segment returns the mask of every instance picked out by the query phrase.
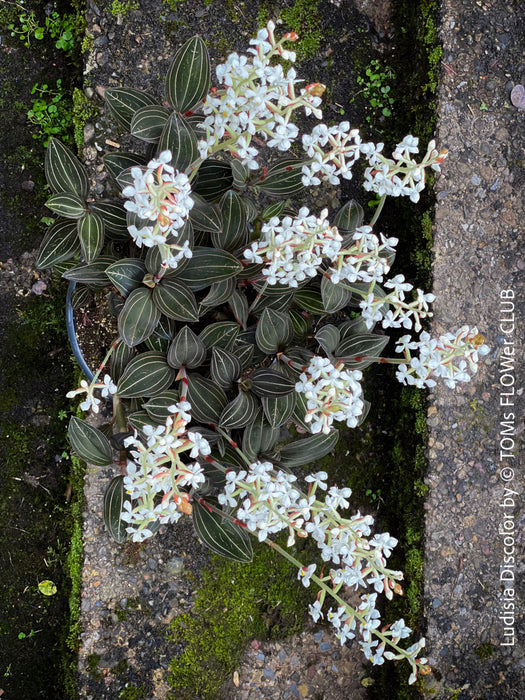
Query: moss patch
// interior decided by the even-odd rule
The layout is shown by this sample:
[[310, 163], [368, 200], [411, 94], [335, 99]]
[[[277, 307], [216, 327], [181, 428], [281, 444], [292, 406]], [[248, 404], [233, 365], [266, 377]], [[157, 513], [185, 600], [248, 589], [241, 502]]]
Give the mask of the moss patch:
[[170, 684], [178, 693], [177, 698], [190, 698], [197, 694], [206, 700], [216, 697], [220, 687], [231, 674], [239, 660], [246, 643], [250, 638], [267, 639], [281, 638], [300, 630], [313, 592], [297, 585], [295, 568], [266, 546], [259, 545], [255, 547], [253, 563], [241, 564], [213, 556], [212, 566], [203, 573], [203, 584], [198, 593], [193, 610], [177, 618], [172, 625], [173, 639], [183, 645], [182, 654], [172, 662]]

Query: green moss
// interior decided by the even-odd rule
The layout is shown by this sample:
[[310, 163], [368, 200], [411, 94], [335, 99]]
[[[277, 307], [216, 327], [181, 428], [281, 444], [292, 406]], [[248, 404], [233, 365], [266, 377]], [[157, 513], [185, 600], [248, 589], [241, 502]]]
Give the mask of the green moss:
[[199, 591], [192, 611], [178, 617], [171, 626], [173, 639], [184, 646], [181, 655], [173, 661], [169, 681], [180, 697], [182, 692], [191, 697], [197, 694], [206, 700], [216, 697], [220, 687], [231, 675], [247, 643], [251, 638], [266, 639], [282, 638], [300, 629], [307, 610], [307, 602], [312, 599], [310, 592], [297, 585], [295, 568], [265, 545], [255, 546], [253, 563], [241, 564], [218, 557], [213, 557], [212, 566], [204, 572], [202, 586]]
[[126, 685], [124, 689], [119, 693], [119, 700], [143, 700], [147, 697], [147, 693], [144, 686], [140, 686]]
[[298, 34], [299, 38], [295, 45], [298, 60], [302, 60], [311, 58], [315, 55], [319, 48], [323, 37], [321, 29], [321, 22], [319, 8], [319, 0], [297, 0], [292, 7], [281, 11], [281, 18], [285, 25]]
[[88, 671], [91, 676], [94, 680], [98, 680], [102, 677], [102, 673], [99, 668], [99, 663], [101, 658], [102, 657], [98, 654], [93, 653], [88, 656], [87, 661], [87, 665]]
[[481, 659], [487, 659], [493, 656], [494, 652], [494, 646], [489, 642], [484, 642], [476, 648], [475, 652], [477, 656]]
[[95, 120], [98, 115], [98, 109], [94, 103], [88, 99], [82, 90], [78, 88], [74, 88], [73, 95], [73, 117], [74, 139], [79, 155], [82, 153], [84, 146], [84, 127], [87, 122]]
[[111, 14], [116, 17], [116, 16], [121, 15], [125, 17], [131, 12], [136, 11], [139, 7], [137, 0], [113, 0], [111, 7]]

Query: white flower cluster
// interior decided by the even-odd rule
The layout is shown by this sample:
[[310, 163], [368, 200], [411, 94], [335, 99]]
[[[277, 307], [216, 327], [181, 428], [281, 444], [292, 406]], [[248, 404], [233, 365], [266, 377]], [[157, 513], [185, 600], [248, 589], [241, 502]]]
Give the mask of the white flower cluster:
[[[381, 321], [383, 328], [404, 328], [409, 329], [413, 327], [418, 333], [421, 329], [421, 319], [433, 315], [429, 310], [429, 305], [435, 298], [434, 294], [424, 292], [420, 289], [416, 289], [416, 299], [410, 302], [404, 301], [404, 291], [410, 291], [413, 287], [409, 283], [405, 283], [403, 275], [399, 275], [385, 283], [385, 287], [395, 288], [393, 292], [384, 296], [376, 295], [373, 291], [369, 291], [365, 298], [359, 303], [362, 311], [362, 317], [365, 321], [368, 328], [372, 328], [376, 322]], [[385, 312], [383, 306], [388, 303], [392, 308]]]
[[191, 195], [191, 187], [187, 175], [176, 170], [169, 164], [172, 158], [172, 153], [168, 150], [161, 152], [158, 158], [149, 162], [147, 168], [135, 167], [130, 169], [134, 182], [123, 189], [123, 195], [130, 199], [123, 204], [126, 210], [137, 214], [141, 219], [155, 223], [138, 229], [134, 224], [127, 228], [138, 247], [147, 247], [160, 246], [163, 253], [163, 260], [171, 267], [175, 268], [182, 257], [191, 257], [192, 252], [187, 241], [182, 246], [166, 243], [171, 235], [177, 235], [177, 231], [182, 228], [188, 219], [189, 213], [194, 204]]
[[382, 282], [384, 276], [390, 271], [389, 256], [394, 255], [394, 249], [398, 242], [396, 238], [387, 238], [380, 234], [380, 239], [373, 233], [371, 226], [361, 226], [356, 229], [352, 236], [355, 243], [349, 248], [343, 249], [338, 252], [337, 256], [331, 259], [333, 265], [328, 271], [329, 278], [335, 285], [344, 280], [351, 283], [356, 282], [372, 283], [377, 282]]
[[304, 421], [311, 424], [311, 432], [315, 434], [321, 432], [329, 434], [333, 421], [346, 421], [348, 428], [357, 426], [359, 417], [362, 413], [364, 406], [361, 386], [359, 382], [362, 378], [362, 373], [358, 370], [344, 370], [342, 362], [335, 366], [326, 358], [315, 356], [311, 359], [305, 372], [301, 374], [295, 388], [298, 393], [304, 393], [307, 400], [307, 410]]
[[[318, 186], [322, 180], [334, 185], [340, 184], [340, 177], [349, 180], [352, 176], [351, 168], [359, 158], [361, 140], [358, 129], [350, 130], [350, 123], [345, 121], [330, 127], [323, 124], [316, 125], [311, 133], [303, 135], [302, 140], [303, 148], [312, 161], [302, 167], [303, 176], [302, 181], [305, 186]], [[325, 150], [328, 145], [329, 151]]]
[[86, 411], [92, 410], [94, 413], [98, 413], [101, 402], [99, 398], [95, 397], [94, 390], [100, 390], [101, 396], [107, 398], [111, 395], [117, 393], [117, 387], [112, 380], [110, 376], [106, 374], [102, 382], [98, 382], [95, 377], [93, 381], [89, 383], [85, 380], [81, 380], [80, 384], [80, 388], [69, 392], [66, 395], [67, 398], [73, 398], [82, 393], [86, 394], [84, 401], [80, 403], [81, 410]]
[[154, 534], [148, 527], [149, 523], [174, 523], [184, 514], [190, 514], [192, 509], [187, 488], [197, 488], [205, 481], [204, 472], [198, 462], [182, 461], [181, 454], [189, 451], [190, 459], [208, 456], [211, 451], [210, 445], [200, 433], [185, 430], [190, 417], [188, 411], [192, 408], [187, 401], [182, 401], [168, 408], [174, 415], [168, 417], [165, 424], [157, 427], [147, 425], [141, 428], [146, 437], [146, 444], [135, 435], [126, 439], [125, 446], [134, 448], [131, 451], [132, 460], [128, 461], [124, 481], [124, 486], [131, 499], [124, 502], [124, 510], [121, 515], [122, 519], [130, 525], [125, 530], [131, 534], [134, 541], [142, 541]]
[[[292, 547], [296, 535], [303, 537], [311, 535], [319, 547], [323, 561], [335, 566], [324, 576], [316, 576], [316, 564], [304, 566], [292, 558], [298, 566], [298, 579], [309, 588], [312, 578], [321, 588], [316, 601], [308, 607], [314, 622], [323, 616], [322, 609], [327, 593], [342, 604], [336, 610], [328, 609], [327, 616], [342, 644], [359, 634], [362, 638], [359, 642], [365, 656], [375, 664], [382, 664], [385, 658], [405, 658], [412, 664], [414, 679], [419, 667], [426, 663], [426, 659], [416, 659], [417, 654], [424, 645], [424, 638], [406, 651], [396, 645], [400, 639], [408, 637], [411, 632], [402, 618], [380, 632], [380, 614], [375, 606], [378, 592], [383, 592], [391, 599], [394, 591], [400, 592], [399, 581], [403, 573], [387, 569], [386, 561], [398, 541], [387, 532], [369, 538], [374, 518], [358, 513], [349, 519], [342, 517], [337, 510], [349, 507], [350, 488], [327, 487], [327, 472], [320, 472], [305, 477], [309, 487], [306, 495], [296, 485], [296, 477], [281, 470], [275, 470], [272, 463], [259, 461], [249, 465], [246, 470], [227, 472], [225, 489], [218, 497], [220, 503], [230, 508], [236, 508], [235, 517], [251, 532], [257, 534], [259, 541], [265, 541], [269, 535], [285, 529], [289, 531], [288, 547]], [[365, 588], [372, 584], [376, 592], [362, 594], [359, 607], [354, 610], [339, 597], [338, 593], [343, 585]], [[322, 501], [316, 498], [317, 489], [327, 492]], [[386, 644], [396, 651], [385, 651]]]
[[365, 181], [363, 185], [366, 190], [375, 192], [380, 196], [386, 195], [393, 196], [409, 196], [412, 202], [419, 202], [420, 192], [425, 188], [425, 168], [430, 167], [436, 171], [440, 171], [440, 165], [446, 156], [446, 151], [438, 152], [435, 147], [435, 141], [431, 140], [428, 145], [427, 152], [419, 164], [410, 155], [419, 153], [418, 144], [418, 138], [408, 135], [396, 147], [392, 155], [393, 159], [386, 158], [382, 153], [383, 143], [376, 144], [370, 143], [361, 145], [361, 152], [365, 154], [369, 162], [369, 166], [365, 171]]
[[281, 221], [277, 216], [262, 225], [260, 239], [244, 252], [244, 257], [252, 263], [269, 263], [263, 271], [269, 285], [282, 284], [297, 288], [299, 282], [316, 276], [319, 267], [325, 257], [332, 259], [336, 256], [341, 246], [342, 239], [336, 227], [331, 226], [327, 218], [328, 210], [324, 208], [319, 217], [310, 214], [308, 208], [303, 207], [296, 218], [287, 216]]
[[[396, 375], [401, 383], [416, 386], [420, 388], [435, 386], [436, 382], [434, 378], [442, 377], [447, 387], [454, 388], [458, 382], [468, 382], [471, 378], [469, 371], [474, 375], [477, 371], [477, 365], [481, 356], [488, 354], [489, 348], [484, 342], [484, 338], [475, 327], [471, 329], [467, 326], [463, 326], [455, 334], [447, 333], [433, 340], [427, 332], [422, 332], [419, 341], [413, 341], [409, 335], [401, 337], [396, 347], [396, 352], [403, 352], [408, 363], [399, 365]], [[419, 357], [413, 357], [411, 351], [419, 351]]]
[[249, 169], [259, 168], [256, 158], [258, 151], [252, 144], [252, 137], [257, 135], [265, 139], [270, 147], [283, 151], [288, 151], [298, 135], [298, 129], [290, 120], [294, 111], [302, 106], [307, 114], [313, 113], [321, 119], [319, 92], [322, 86], [315, 85], [309, 86], [296, 94], [295, 85], [299, 82], [293, 67], [285, 74], [281, 65], [273, 65], [273, 59], [277, 56], [289, 61], [295, 61], [295, 52], [283, 50], [283, 42], [296, 39], [296, 35], [289, 34], [277, 42], [274, 36], [275, 23], [269, 22], [250, 43], [254, 48], [248, 49], [249, 57], [235, 53], [229, 55], [225, 63], [218, 65], [216, 72], [221, 88], [211, 91], [206, 98], [203, 107], [205, 118], [201, 126], [206, 132], [206, 138], [199, 142], [200, 158], [205, 158], [215, 151], [226, 147], [241, 159]]

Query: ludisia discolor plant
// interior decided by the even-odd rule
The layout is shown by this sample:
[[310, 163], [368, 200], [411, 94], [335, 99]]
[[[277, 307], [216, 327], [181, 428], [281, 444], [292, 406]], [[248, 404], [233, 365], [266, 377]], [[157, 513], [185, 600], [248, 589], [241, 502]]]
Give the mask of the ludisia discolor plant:
[[[117, 472], [106, 492], [103, 510], [108, 530], [118, 542], [147, 540], [163, 525], [191, 516], [199, 539], [214, 551], [240, 562], [252, 559], [251, 535], [268, 544], [297, 567], [299, 581], [320, 591], [309, 611], [314, 619], [327, 618], [342, 644], [354, 638], [374, 665], [389, 659], [405, 659], [412, 665], [411, 682], [429, 669], [421, 654], [424, 638], [407, 647], [402, 642], [412, 633], [402, 620], [382, 626], [375, 599], [400, 593], [402, 573], [388, 568], [387, 560], [397, 542], [389, 533], [373, 534], [371, 515], [349, 514], [351, 489], [329, 485], [324, 471], [308, 474], [303, 468], [332, 451], [338, 439], [338, 423], [354, 428], [365, 419], [368, 407], [361, 385], [362, 369], [375, 362], [394, 364], [400, 382], [424, 387], [468, 381], [487, 348], [476, 328], [464, 327], [435, 339], [421, 328], [434, 296], [414, 287], [400, 274], [391, 275], [398, 240], [377, 231], [377, 220], [386, 197], [408, 197], [417, 203], [428, 169], [438, 170], [445, 156], [431, 141], [420, 160], [418, 139], [408, 135], [388, 157], [382, 144], [365, 143], [348, 122], [322, 124], [322, 84], [303, 84], [292, 67], [285, 72], [278, 58], [294, 63], [293, 33], [277, 40], [272, 21], [251, 42], [246, 55], [231, 54], [216, 70], [217, 86], [211, 87], [209, 55], [200, 37], [189, 40], [176, 54], [166, 77], [166, 100], [162, 105], [146, 92], [130, 88], [107, 89], [106, 104], [117, 122], [143, 143], [138, 153], [114, 151], [103, 159], [121, 193], [116, 199], [89, 198], [89, 178], [83, 166], [63, 144], [52, 138], [46, 153], [46, 174], [52, 194], [46, 205], [60, 217], [50, 228], [39, 251], [39, 267], [54, 267], [76, 284], [75, 305], [105, 289], [117, 319], [118, 335], [96, 375], [68, 395], [82, 395], [81, 409], [98, 412], [101, 399], [113, 399], [112, 438], [83, 420], [72, 418], [69, 433], [74, 451], [92, 465], [115, 465]], [[378, 208], [368, 224], [358, 203], [349, 200], [336, 211], [310, 212], [305, 197], [309, 188], [350, 179], [356, 161], [364, 158], [364, 188], [379, 198]], [[311, 537], [319, 549], [318, 564], [303, 565], [295, 547], [297, 538]], [[309, 133], [301, 133], [293, 118], [298, 110], [313, 122]], [[344, 586], [361, 592], [359, 604], [352, 608], [341, 594]], [[392, 343], [394, 358], [382, 354], [389, 342], [388, 328], [407, 332]], [[285, 529], [289, 546], [281, 548], [271, 537]]]

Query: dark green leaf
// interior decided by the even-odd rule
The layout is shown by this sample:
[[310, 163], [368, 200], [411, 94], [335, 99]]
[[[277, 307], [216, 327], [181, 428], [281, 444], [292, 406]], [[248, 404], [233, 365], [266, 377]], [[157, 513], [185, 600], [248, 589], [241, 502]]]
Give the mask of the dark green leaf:
[[58, 193], [67, 192], [76, 195], [82, 199], [86, 199], [89, 189], [89, 180], [85, 168], [67, 147], [54, 137], [51, 137], [49, 141], [45, 156], [45, 173], [47, 182], [53, 192]]
[[67, 192], [54, 194], [47, 200], [45, 204], [50, 210], [59, 215], [69, 219], [78, 219], [85, 215], [86, 211], [86, 206], [84, 201], [77, 195]]
[[213, 379], [218, 385], [225, 389], [229, 389], [234, 381], [239, 378], [242, 370], [241, 362], [238, 357], [219, 347], [212, 347], [211, 362], [210, 372]]
[[87, 213], [82, 218], [77, 221], [78, 234], [81, 246], [82, 255], [86, 263], [94, 262], [101, 250], [104, 242], [104, 223], [101, 217], [95, 213]]
[[167, 360], [169, 365], [177, 369], [183, 366], [190, 368], [194, 368], [200, 366], [206, 357], [206, 347], [202, 340], [187, 326], [184, 326], [178, 333], [172, 342], [169, 349]]
[[220, 208], [222, 223], [222, 231], [218, 232], [212, 233], [211, 237], [214, 247], [230, 251], [234, 251], [238, 248], [247, 244], [248, 240], [248, 230], [245, 209], [242, 198], [232, 190], [228, 190], [223, 197], [220, 204]]
[[185, 43], [177, 52], [174, 57], [166, 77], [166, 93], [169, 104], [178, 112], [184, 113], [190, 110], [206, 97], [210, 84], [210, 61], [206, 46], [200, 37], [194, 36]]
[[169, 416], [175, 415], [167, 409], [180, 401], [180, 395], [178, 391], [174, 390], [167, 390], [150, 399], [144, 406], [145, 409], [150, 417], [159, 424], [163, 424]]
[[206, 423], [217, 423], [222, 412], [228, 401], [226, 394], [220, 386], [210, 379], [207, 379], [198, 374], [190, 374], [188, 377], [188, 389], [187, 398], [191, 405], [191, 415], [196, 421]]
[[130, 236], [127, 227], [127, 215], [126, 211], [120, 202], [108, 201], [101, 201], [90, 204], [90, 210], [100, 215], [104, 223], [105, 234], [110, 238], [116, 240], [129, 240]]
[[167, 150], [171, 151], [172, 157], [170, 163], [175, 169], [184, 172], [198, 157], [198, 152], [197, 139], [193, 130], [187, 123], [181, 115], [173, 112], [170, 116], [165, 125], [159, 140], [158, 151], [161, 152]]
[[80, 251], [80, 247], [77, 234], [77, 227], [75, 221], [58, 221], [51, 225], [48, 229], [40, 247], [39, 253], [36, 262], [36, 268], [41, 269], [50, 268], [63, 261], [69, 260], [75, 256]]
[[354, 232], [356, 228], [360, 227], [363, 223], [364, 215], [363, 209], [355, 200], [350, 200], [339, 210], [334, 218], [333, 223], [340, 231], [342, 235]]
[[236, 282], [235, 278], [230, 278], [221, 282], [214, 283], [210, 286], [210, 290], [204, 299], [200, 302], [202, 306], [217, 306], [224, 303], [230, 299], [236, 288]]
[[140, 139], [149, 143], [155, 143], [159, 140], [166, 123], [170, 115], [170, 111], [165, 107], [158, 105], [147, 105], [137, 110], [134, 114], [131, 121], [130, 131], [132, 135]]
[[240, 291], [235, 290], [229, 300], [229, 305], [236, 320], [243, 329], [245, 329], [247, 324], [249, 312], [248, 302], [245, 296]]
[[315, 334], [315, 338], [327, 354], [327, 355], [331, 355], [339, 343], [340, 341], [340, 333], [338, 328], [330, 324], [324, 326]]
[[118, 395], [122, 398], [133, 398], [154, 396], [169, 388], [175, 377], [175, 370], [168, 365], [164, 354], [156, 351], [147, 351], [136, 356], [129, 362], [118, 385]]
[[122, 543], [129, 539], [126, 529], [127, 525], [121, 518], [121, 514], [124, 509], [124, 502], [131, 499], [125, 492], [123, 480], [123, 476], [120, 475], [113, 478], [106, 490], [104, 495], [103, 508], [104, 521], [107, 529], [112, 538], [118, 543]]
[[249, 535], [242, 529], [214, 512], [208, 510], [206, 506], [197, 501], [193, 504], [193, 522], [195, 530], [202, 543], [215, 553], [238, 562], [246, 563], [252, 561], [253, 553]]
[[336, 430], [332, 430], [327, 434], [321, 433], [298, 440], [288, 444], [280, 450], [280, 457], [279, 461], [281, 465], [287, 468], [292, 468], [306, 465], [316, 461], [325, 456], [334, 449], [339, 437], [339, 432]]
[[197, 304], [194, 293], [178, 278], [165, 277], [153, 288], [153, 302], [162, 313], [171, 319], [183, 321], [197, 321], [199, 317]]
[[242, 265], [232, 254], [225, 251], [208, 248], [201, 248], [193, 251], [193, 255], [186, 266], [177, 277], [179, 279], [187, 283], [192, 290], [202, 289], [214, 283], [226, 280], [236, 276], [237, 273], [242, 269]]
[[382, 351], [389, 341], [389, 336], [380, 336], [373, 334], [358, 334], [360, 335], [351, 336], [340, 342], [334, 352], [335, 357], [343, 361], [346, 368], [353, 369], [362, 369], [372, 364], [375, 360], [367, 358], [379, 357]]
[[111, 376], [114, 382], [118, 382], [122, 375], [126, 366], [135, 355], [136, 351], [134, 348], [130, 348], [122, 339], [119, 339], [111, 356], [110, 362], [111, 372]]
[[278, 428], [285, 424], [291, 417], [296, 404], [296, 395], [294, 391], [284, 396], [274, 397], [263, 397], [261, 401], [267, 421], [272, 428]]
[[351, 292], [338, 284], [333, 284], [327, 277], [323, 276], [321, 280], [321, 294], [324, 310], [328, 313], [333, 313], [347, 306], [352, 296]]
[[80, 264], [66, 271], [62, 276], [66, 279], [81, 283], [94, 287], [102, 287], [107, 286], [109, 281], [105, 271], [115, 260], [113, 256], [99, 256], [95, 262], [88, 264]]
[[219, 427], [226, 429], [235, 429], [242, 428], [249, 424], [255, 416], [259, 406], [257, 401], [251, 393], [247, 392], [241, 391], [234, 400], [229, 403], [224, 409], [219, 419]]
[[132, 290], [126, 301], [123, 309], [118, 318], [118, 327], [120, 335], [126, 344], [131, 347], [137, 346], [152, 334], [160, 319], [161, 312], [153, 302], [151, 291], [143, 287]]
[[85, 421], [74, 416], [70, 419], [68, 431], [70, 440], [74, 453], [89, 464], [96, 466], [107, 466], [113, 463], [112, 449], [109, 441], [102, 432]]
[[309, 312], [316, 314], [324, 314], [325, 311], [323, 302], [320, 293], [311, 289], [300, 289], [294, 293], [294, 300], [297, 304], [299, 306]]
[[107, 88], [104, 97], [111, 113], [120, 126], [130, 133], [131, 127], [131, 122], [134, 115], [140, 108], [147, 106], [157, 106], [156, 99], [144, 91], [132, 88]]
[[264, 352], [268, 354], [272, 354], [285, 347], [293, 339], [293, 326], [291, 320], [288, 315], [274, 310], [266, 308], [263, 312], [257, 326], [256, 333], [256, 342], [259, 348]]
[[305, 162], [290, 158], [282, 160], [269, 169], [267, 173], [262, 179], [255, 183], [257, 187], [267, 194], [281, 198], [285, 198], [302, 190], [304, 187], [302, 183], [302, 168]]
[[143, 156], [127, 152], [115, 152], [104, 155], [103, 158], [104, 165], [106, 169], [113, 177], [115, 181], [122, 172], [136, 166], [145, 166], [147, 159]]
[[[192, 192], [196, 193], [208, 202], [214, 202], [232, 187], [233, 183], [232, 168], [236, 161], [230, 164], [211, 158], [207, 158], [200, 166], [195, 181], [192, 185]], [[201, 138], [205, 132], [201, 130]]]
[[232, 348], [239, 333], [239, 326], [235, 323], [227, 321], [220, 321], [209, 325], [201, 332], [199, 336], [208, 349], [215, 346], [228, 350]]
[[146, 269], [143, 261], [136, 258], [124, 258], [109, 266], [106, 270], [106, 274], [112, 283], [123, 296], [127, 296], [131, 291], [141, 286], [142, 280], [146, 272]]
[[295, 383], [277, 371], [265, 368], [258, 368], [249, 375], [249, 379], [251, 382], [251, 391], [260, 397], [275, 397], [284, 396], [294, 391]]
[[192, 193], [192, 197], [194, 204], [189, 213], [189, 217], [196, 230], [207, 232], [220, 232], [222, 224], [220, 213], [218, 207], [206, 201], [197, 194]]

